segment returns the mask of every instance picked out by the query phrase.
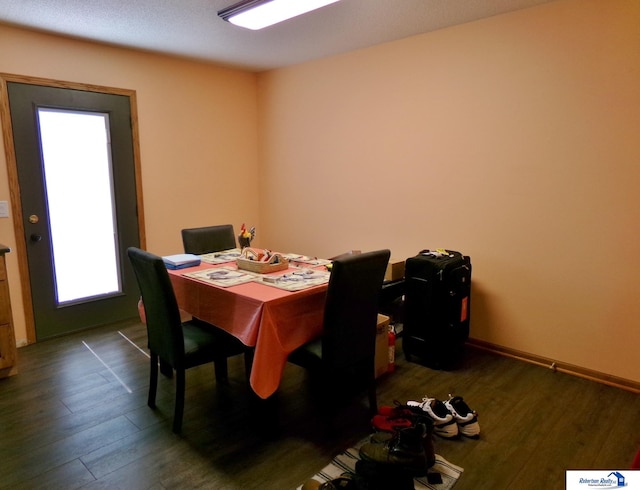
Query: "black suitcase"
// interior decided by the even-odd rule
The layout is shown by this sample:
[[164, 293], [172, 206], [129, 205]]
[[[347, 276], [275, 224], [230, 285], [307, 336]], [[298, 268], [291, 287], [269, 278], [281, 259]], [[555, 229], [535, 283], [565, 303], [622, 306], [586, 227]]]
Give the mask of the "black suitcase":
[[403, 335], [403, 350], [407, 360], [412, 361], [417, 357], [419, 362], [431, 368], [448, 370], [457, 368], [462, 361], [465, 343], [469, 336], [470, 298], [471, 286], [471, 262], [469, 257], [455, 251], [439, 249], [435, 251], [424, 250], [414, 257], [407, 258], [405, 266], [405, 294]]

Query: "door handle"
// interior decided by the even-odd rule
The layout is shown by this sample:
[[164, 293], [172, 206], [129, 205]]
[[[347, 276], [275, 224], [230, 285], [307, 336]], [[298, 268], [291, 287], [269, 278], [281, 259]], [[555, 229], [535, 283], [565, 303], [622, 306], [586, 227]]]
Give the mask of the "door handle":
[[30, 238], [32, 242], [38, 242], [42, 240], [42, 236], [38, 234], [31, 234]]

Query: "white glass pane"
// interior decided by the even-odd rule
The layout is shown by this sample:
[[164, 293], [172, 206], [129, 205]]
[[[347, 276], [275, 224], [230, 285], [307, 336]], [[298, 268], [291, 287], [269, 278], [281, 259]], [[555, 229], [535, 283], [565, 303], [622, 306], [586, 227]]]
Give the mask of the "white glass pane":
[[49, 211], [49, 217], [58, 304], [78, 301], [85, 298], [120, 292], [113, 190], [108, 114], [75, 112], [40, 108], [38, 112], [44, 165], [45, 182]]

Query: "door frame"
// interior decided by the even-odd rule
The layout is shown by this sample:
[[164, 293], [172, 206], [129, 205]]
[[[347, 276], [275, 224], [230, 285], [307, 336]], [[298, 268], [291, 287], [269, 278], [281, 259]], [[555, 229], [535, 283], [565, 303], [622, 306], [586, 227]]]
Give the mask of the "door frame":
[[129, 98], [130, 104], [133, 151], [139, 237], [141, 248], [146, 249], [146, 236], [144, 222], [144, 214], [142, 189], [138, 124], [137, 101], [135, 90], [117, 88], [19, 75], [0, 73], [0, 119], [6, 159], [13, 222], [26, 328], [27, 344], [36, 343], [36, 334], [29, 268], [27, 258], [27, 246], [26, 242], [16, 157], [13, 139], [13, 129], [11, 121], [7, 82], [13, 82], [51, 87], [125, 96]]

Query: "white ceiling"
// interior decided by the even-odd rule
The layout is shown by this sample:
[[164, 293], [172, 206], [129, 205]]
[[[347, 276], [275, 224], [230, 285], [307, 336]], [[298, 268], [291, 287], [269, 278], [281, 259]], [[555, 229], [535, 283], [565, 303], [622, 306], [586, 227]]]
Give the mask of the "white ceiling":
[[259, 71], [291, 65], [374, 45], [545, 3], [552, 0], [343, 0], [305, 15], [259, 31], [246, 30], [226, 22], [217, 16], [217, 11], [233, 4], [238, 0], [0, 0], [0, 23], [18, 26], [115, 45], [135, 48], [224, 64], [254, 71]]

